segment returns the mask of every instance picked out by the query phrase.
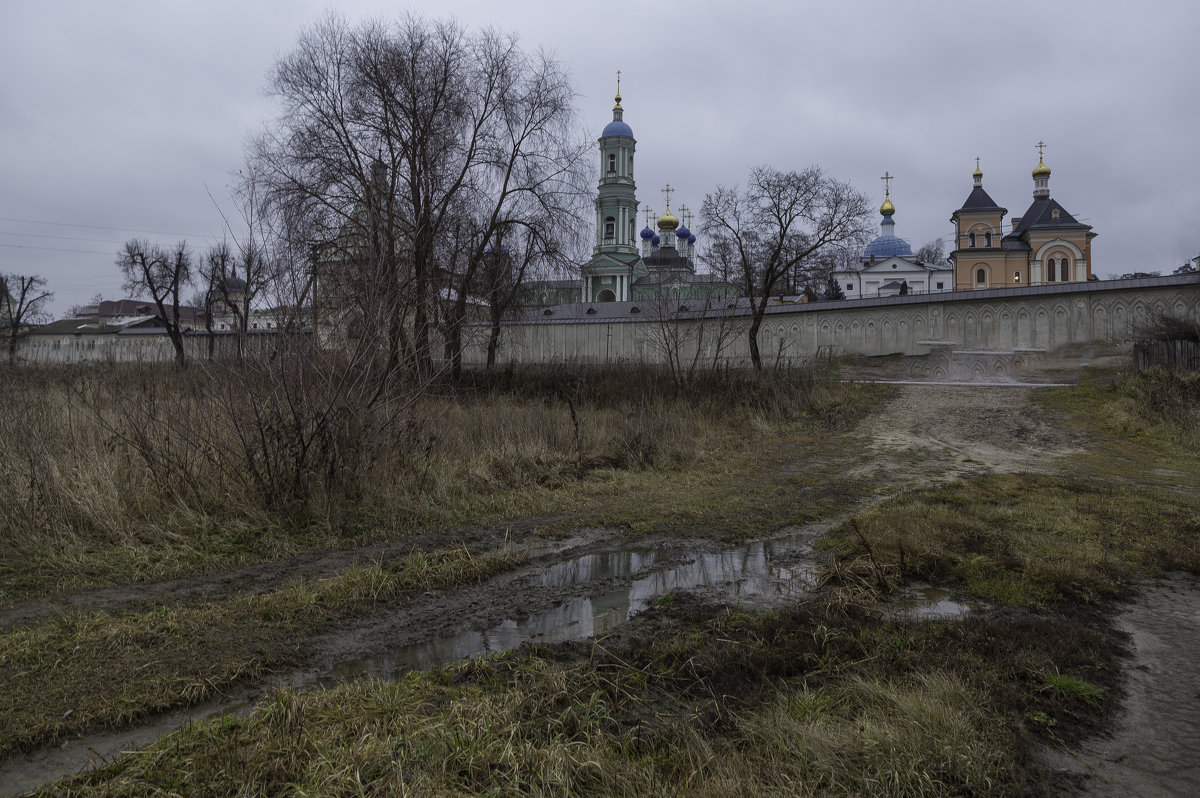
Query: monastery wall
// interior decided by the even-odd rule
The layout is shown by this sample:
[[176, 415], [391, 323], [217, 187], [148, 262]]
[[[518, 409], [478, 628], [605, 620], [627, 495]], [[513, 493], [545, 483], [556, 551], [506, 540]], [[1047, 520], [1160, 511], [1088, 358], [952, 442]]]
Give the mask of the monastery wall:
[[[933, 352], [961, 351], [1050, 353], [1074, 345], [1100, 343], [1131, 350], [1136, 323], [1159, 311], [1200, 321], [1200, 273], [1176, 276], [801, 304], [772, 304], [757, 336], [764, 363], [803, 361], [819, 353], [924, 356]], [[565, 363], [676, 362], [742, 366], [751, 363], [746, 335], [749, 319], [745, 308], [709, 310], [704, 317], [693, 310], [665, 314], [652, 303], [624, 302], [566, 306], [544, 317], [531, 316], [505, 325], [497, 360], [501, 363]], [[468, 364], [486, 363], [486, 328], [477, 328], [463, 359]]]

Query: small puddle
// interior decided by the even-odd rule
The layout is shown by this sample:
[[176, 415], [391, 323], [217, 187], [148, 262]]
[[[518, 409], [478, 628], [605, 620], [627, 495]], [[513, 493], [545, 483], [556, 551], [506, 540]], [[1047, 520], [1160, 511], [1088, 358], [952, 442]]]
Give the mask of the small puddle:
[[886, 613], [894, 617], [902, 617], [917, 620], [933, 620], [959, 618], [983, 607], [982, 603], [952, 599], [950, 591], [922, 583], [911, 583], [903, 588], [886, 602]]
[[[618, 551], [594, 553], [557, 563], [525, 580], [530, 585], [552, 588], [598, 585], [608, 581], [622, 581], [620, 585], [593, 595], [572, 597], [553, 608], [506, 620], [484, 631], [471, 630], [421, 643], [397, 647], [381, 654], [344, 661], [333, 666], [324, 681], [328, 683], [363, 676], [392, 679], [412, 670], [423, 670], [484, 655], [510, 650], [527, 642], [552, 643], [585, 639], [609, 632], [662, 597], [678, 590], [708, 589], [733, 600], [754, 600], [767, 603], [789, 599], [812, 590], [817, 585], [817, 561], [811, 547], [811, 534], [754, 543], [720, 553], [697, 555], [686, 563], [652, 571], [660, 556], [654, 551]], [[786, 565], [775, 562], [784, 558], [795, 561]]]

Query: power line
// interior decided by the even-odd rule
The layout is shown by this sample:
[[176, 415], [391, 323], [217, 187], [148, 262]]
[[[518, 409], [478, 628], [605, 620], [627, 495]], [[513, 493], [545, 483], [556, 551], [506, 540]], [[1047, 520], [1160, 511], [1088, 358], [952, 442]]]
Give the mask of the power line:
[[84, 228], [115, 231], [123, 230], [127, 232], [150, 234], [158, 235], [179, 236], [186, 238], [204, 238], [211, 234], [193, 234], [163, 231], [141, 230], [130, 228], [124, 228], [116, 226], [106, 226], [26, 219], [0, 216], [0, 221], [68, 227]]
[[27, 245], [0, 243], [0, 247], [47, 251], [68, 252], [101, 255], [108, 255], [113, 254], [110, 252], [64, 248], [44, 247]]
[[21, 233], [4, 231], [0, 231], [0, 235], [7, 236], [42, 238], [60, 240], [66, 240], [113, 244], [122, 244], [126, 242], [107, 239], [99, 239], [70, 236], [63, 236], [44, 234]]

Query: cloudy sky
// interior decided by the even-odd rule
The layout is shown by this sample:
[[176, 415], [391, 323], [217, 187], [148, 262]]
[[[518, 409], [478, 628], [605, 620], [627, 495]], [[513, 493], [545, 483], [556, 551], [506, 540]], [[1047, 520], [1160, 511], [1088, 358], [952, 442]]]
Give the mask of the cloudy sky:
[[[609, 119], [618, 68], [626, 119], [638, 139], [639, 201], [661, 212], [663, 183], [678, 188], [671, 205], [697, 208], [714, 185], [737, 183], [758, 163], [789, 170], [816, 164], [882, 202], [882, 173], [891, 172], [898, 234], [916, 245], [951, 234], [949, 216], [969, 194], [976, 156], [980, 156], [986, 190], [1015, 216], [1030, 203], [1037, 141], [1045, 141], [1052, 196], [1099, 234], [1092, 253], [1095, 270], [1101, 277], [1136, 270], [1171, 270], [1200, 253], [1200, 7], [1194, 0], [939, 2], [932, 0], [643, 3], [422, 0], [407, 3], [341, 0], [335, 8], [351, 20], [411, 11], [517, 32], [526, 46], [554, 51], [573, 77], [583, 118], [595, 136]], [[200, 249], [220, 237], [232, 173], [240, 166], [246, 136], [270, 120], [273, 106], [262, 90], [270, 66], [331, 4], [318, 1], [242, 0], [235, 2], [0, 0], [0, 271], [44, 275], [56, 294], [55, 313], [94, 295], [122, 296], [113, 257], [123, 241], [138, 234], [169, 244], [184, 237]]]

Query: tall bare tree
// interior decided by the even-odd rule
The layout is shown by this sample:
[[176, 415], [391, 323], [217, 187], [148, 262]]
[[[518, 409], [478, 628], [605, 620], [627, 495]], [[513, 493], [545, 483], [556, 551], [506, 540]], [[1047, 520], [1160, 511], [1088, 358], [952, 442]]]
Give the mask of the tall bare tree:
[[16, 362], [17, 347], [19, 339], [29, 326], [43, 321], [49, 317], [45, 307], [53, 299], [54, 293], [45, 291], [46, 279], [37, 275], [23, 275], [0, 273], [0, 321], [4, 324], [7, 340], [8, 358], [10, 365]]
[[757, 341], [769, 298], [783, 277], [809, 265], [818, 270], [822, 251], [832, 246], [861, 238], [866, 234], [870, 210], [867, 198], [849, 185], [830, 178], [815, 166], [800, 172], [783, 172], [766, 166], [754, 168], [744, 188], [719, 186], [705, 197], [701, 213], [709, 239], [705, 259], [712, 270], [726, 280], [740, 285], [750, 301], [751, 320], [747, 333], [753, 367], [762, 370], [762, 360]]
[[459, 25], [408, 16], [390, 24], [374, 20], [354, 26], [332, 14], [302, 34], [295, 50], [275, 64], [269, 88], [281, 101], [282, 113], [274, 126], [252, 144], [251, 156], [272, 213], [288, 216], [305, 238], [321, 247], [318, 289], [324, 280], [325, 299], [346, 309], [344, 317], [358, 326], [359, 339], [381, 346], [392, 366], [408, 363], [424, 374], [431, 370], [433, 337], [438, 327], [455, 339], [466, 316], [465, 305], [487, 248], [499, 230], [527, 220], [531, 209], [552, 216], [561, 224], [574, 222], [571, 203], [583, 192], [579, 173], [585, 147], [576, 141], [572, 90], [561, 66], [548, 56], [523, 52], [514, 37], [490, 31], [471, 34]]
[[135, 238], [128, 240], [117, 256], [116, 263], [124, 278], [123, 289], [135, 296], [149, 294], [157, 309], [157, 316], [166, 331], [175, 351], [175, 362], [181, 366], [186, 362], [181, 314], [181, 297], [193, 281], [193, 258], [186, 242], [181, 240], [171, 251], [147, 240]]

